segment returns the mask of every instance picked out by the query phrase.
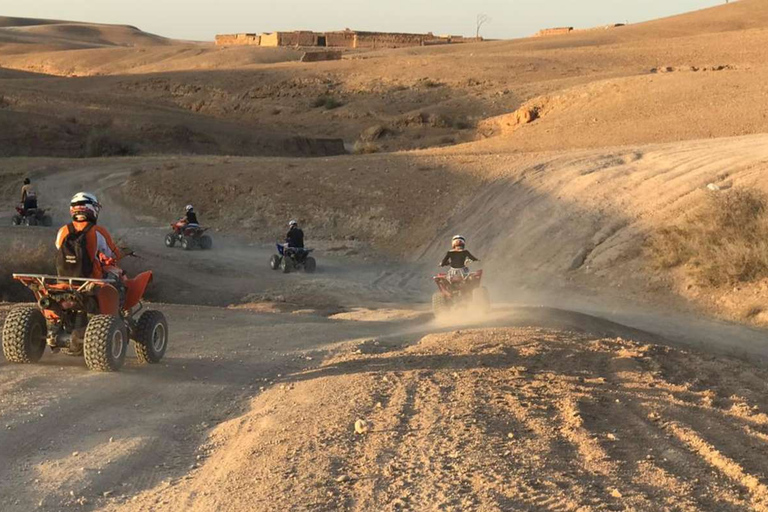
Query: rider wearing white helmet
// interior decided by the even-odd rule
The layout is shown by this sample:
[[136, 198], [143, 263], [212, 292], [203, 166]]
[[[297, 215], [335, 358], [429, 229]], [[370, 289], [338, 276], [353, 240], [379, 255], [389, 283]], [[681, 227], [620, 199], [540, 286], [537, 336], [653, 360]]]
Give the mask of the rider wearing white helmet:
[[290, 220], [289, 223], [289, 230], [286, 236], [285, 240], [289, 248], [304, 248], [304, 234], [302, 230], [298, 227], [298, 222], [295, 220]]
[[466, 241], [463, 236], [457, 235], [452, 238], [452, 248], [447, 252], [440, 265], [442, 267], [450, 265], [449, 276], [457, 276], [466, 277], [469, 273], [467, 266], [467, 260], [476, 262], [480, 260], [471, 254], [466, 248]]
[[59, 250], [67, 239], [80, 236], [85, 232], [85, 246], [92, 265], [91, 275], [81, 277], [101, 278], [105, 275], [103, 267], [108, 263], [111, 265], [119, 261], [122, 256], [120, 251], [114, 243], [112, 237], [104, 227], [97, 225], [98, 217], [101, 209], [101, 205], [95, 195], [87, 192], [79, 192], [73, 196], [70, 202], [70, 211], [72, 222], [60, 228], [56, 240], [56, 246]]
[[191, 225], [198, 226], [198, 221], [194, 209], [193, 205], [189, 204], [185, 208], [185, 217], [182, 218], [186, 225]]

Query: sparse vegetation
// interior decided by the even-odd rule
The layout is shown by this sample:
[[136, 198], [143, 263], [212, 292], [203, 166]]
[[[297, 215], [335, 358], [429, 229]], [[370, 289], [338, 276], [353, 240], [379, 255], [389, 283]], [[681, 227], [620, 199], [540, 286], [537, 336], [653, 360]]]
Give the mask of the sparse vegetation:
[[684, 266], [702, 285], [719, 286], [752, 281], [768, 277], [768, 198], [761, 192], [751, 189], [732, 189], [711, 194], [702, 208], [676, 226], [664, 229], [651, 238], [650, 251], [657, 266], [661, 268]]
[[123, 141], [117, 136], [108, 130], [101, 128], [95, 128], [89, 133], [85, 143], [84, 152], [84, 157], [102, 157], [125, 156], [135, 155], [137, 152], [134, 146], [128, 143]]
[[426, 79], [421, 83], [427, 88], [435, 88], [442, 87], [444, 84], [440, 82], [430, 79]]
[[371, 141], [358, 140], [355, 144], [353, 150], [354, 154], [371, 154], [380, 152], [383, 149], [379, 145]]
[[328, 110], [337, 109], [345, 104], [333, 96], [329, 95], [322, 95], [317, 97], [312, 104], [312, 108], [318, 108], [322, 107]]

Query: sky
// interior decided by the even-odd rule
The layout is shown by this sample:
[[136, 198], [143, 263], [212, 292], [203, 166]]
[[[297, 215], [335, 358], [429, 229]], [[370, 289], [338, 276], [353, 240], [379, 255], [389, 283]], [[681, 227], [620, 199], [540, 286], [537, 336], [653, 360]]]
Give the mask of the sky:
[[197, 40], [212, 40], [217, 33], [260, 32], [301, 29], [323, 31], [350, 28], [360, 30], [406, 32], [431, 32], [439, 34], [474, 35], [477, 14], [484, 13], [492, 19], [481, 31], [483, 37], [505, 39], [531, 35], [542, 28], [560, 26], [588, 27], [613, 23], [634, 23], [722, 4], [725, 0], [427, 0], [220, 0], [214, 2], [189, 0], [36, 0], [29, 1], [4, 0], [0, 15], [135, 25], [146, 31], [173, 38]]

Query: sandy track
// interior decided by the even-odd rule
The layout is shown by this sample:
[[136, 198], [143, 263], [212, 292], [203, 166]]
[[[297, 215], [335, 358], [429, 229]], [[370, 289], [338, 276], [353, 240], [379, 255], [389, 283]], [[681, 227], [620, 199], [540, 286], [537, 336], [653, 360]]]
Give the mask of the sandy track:
[[195, 461], [196, 450], [210, 427], [238, 411], [242, 402], [278, 376], [313, 365], [335, 344], [348, 339], [367, 338], [381, 331], [381, 324], [366, 322], [342, 322], [311, 315], [272, 315], [212, 308], [167, 306], [160, 308], [167, 314], [172, 336], [169, 352], [163, 364], [147, 367], [130, 362], [120, 374], [97, 374], [87, 371], [81, 359], [47, 354], [39, 365], [25, 366], [0, 362], [0, 429], [0, 457], [4, 462], [0, 471], [0, 510], [30, 510], [42, 502], [42, 510], [55, 510], [84, 496], [91, 504], [106, 491], [126, 496], [170, 478], [183, 475]]
[[[311, 370], [285, 375], [274, 390], [252, 400], [250, 412], [215, 428], [205, 449], [209, 460], [186, 479], [170, 481], [128, 503], [114, 502], [107, 510], [151, 510], [160, 506], [176, 510], [425, 510], [765, 510], [768, 504], [764, 476], [767, 468], [762, 452], [768, 433], [765, 392], [766, 371], [741, 362], [720, 360], [637, 341], [578, 332], [535, 328], [502, 328], [489, 330], [463, 330], [429, 335], [403, 350], [392, 340], [363, 344]], [[355, 435], [353, 424], [358, 417], [369, 421], [371, 432]]]

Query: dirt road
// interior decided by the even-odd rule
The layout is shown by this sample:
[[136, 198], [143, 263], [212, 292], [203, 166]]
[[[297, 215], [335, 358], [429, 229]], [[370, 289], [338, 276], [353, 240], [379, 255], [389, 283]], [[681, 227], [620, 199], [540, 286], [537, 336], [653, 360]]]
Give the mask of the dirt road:
[[[135, 215], [109, 201], [102, 220], [144, 258], [127, 262], [132, 269], [151, 268], [157, 272], [156, 297], [178, 305], [161, 305], [171, 328], [171, 346], [163, 364], [144, 368], [131, 363], [118, 375], [89, 373], [80, 359], [47, 354], [38, 366], [0, 365], [0, 509], [9, 511], [79, 509], [266, 510], [295, 508], [368, 510], [380, 503], [386, 508], [417, 509], [440, 504], [447, 509], [593, 509], [662, 508], [679, 492], [689, 510], [720, 505], [732, 510], [766, 507], [765, 464], [754, 456], [767, 435], [764, 370], [753, 364], [665, 349], [656, 343], [739, 345], [753, 355], [767, 352], [763, 333], [747, 329], [596, 302], [579, 306], [623, 324], [571, 311], [521, 305], [497, 307], [491, 317], [462, 323], [433, 323], [422, 305], [429, 292], [428, 271], [416, 266], [390, 266], [320, 251], [321, 271], [315, 275], [274, 273], [266, 264], [271, 248], [215, 233], [214, 252], [167, 250], [162, 244], [164, 220]], [[125, 175], [108, 170], [87, 176], [71, 172], [50, 175], [39, 185], [45, 197], [67, 196], [86, 183], [104, 197]], [[357, 416], [371, 419], [376, 435], [361, 443], [349, 429]], [[645, 444], [669, 438], [660, 455], [645, 451]], [[639, 404], [627, 418], [623, 400]], [[662, 421], [642, 419], [644, 414], [659, 414]], [[569, 307], [563, 295], [551, 303]], [[530, 298], [532, 304], [546, 304], [546, 298]], [[41, 240], [53, 234], [40, 229]]]

